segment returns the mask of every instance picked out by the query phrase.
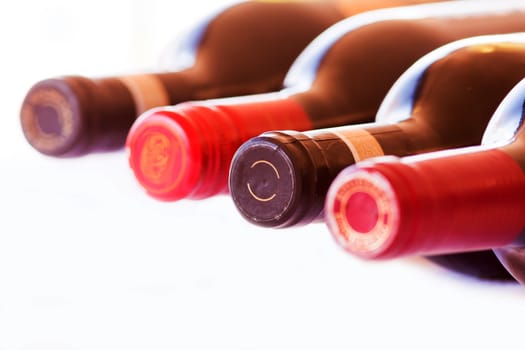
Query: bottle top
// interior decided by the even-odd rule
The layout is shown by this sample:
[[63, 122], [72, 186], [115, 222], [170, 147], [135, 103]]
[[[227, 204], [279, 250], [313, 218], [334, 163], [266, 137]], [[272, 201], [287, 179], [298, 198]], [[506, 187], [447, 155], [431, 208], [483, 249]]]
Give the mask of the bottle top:
[[[186, 111], [182, 107], [179, 113], [172, 113], [168, 110], [158, 110], [154, 109], [142, 115], [138, 120], [145, 118], [143, 122], [135, 123], [129, 133], [135, 137], [128, 138], [127, 147], [134, 151], [129, 151], [129, 161], [132, 168], [136, 169], [134, 173], [139, 183], [145, 184], [148, 191], [160, 199], [167, 200], [182, 198], [192, 191], [198, 179], [201, 168], [191, 164], [201, 164], [201, 153], [198, 148], [199, 144], [191, 141], [200, 138], [200, 134], [197, 130], [192, 118], [177, 118]], [[140, 149], [140, 152], [135, 152], [134, 149]]]
[[87, 112], [89, 97], [88, 89], [82, 84], [82, 80], [62, 79], [48, 79], [33, 86], [26, 96], [21, 108], [21, 122], [25, 137], [31, 145], [45, 154], [63, 154], [68, 152], [72, 149], [83, 149], [86, 141], [82, 136], [85, 132], [86, 127], [85, 122], [81, 116]]
[[[242, 144], [234, 156], [230, 170], [229, 185], [235, 205], [243, 217], [256, 225], [271, 227], [287, 227], [302, 221], [310, 222], [318, 217], [324, 201], [324, 192], [318, 188], [317, 184], [329, 184], [328, 179], [336, 174], [330, 174], [328, 168], [323, 168], [318, 172], [305, 172], [304, 169], [311, 169], [316, 164], [323, 163], [322, 154], [316, 151], [316, 144], [299, 132], [287, 131], [277, 131], [265, 133]], [[297, 142], [298, 138], [304, 142]]]

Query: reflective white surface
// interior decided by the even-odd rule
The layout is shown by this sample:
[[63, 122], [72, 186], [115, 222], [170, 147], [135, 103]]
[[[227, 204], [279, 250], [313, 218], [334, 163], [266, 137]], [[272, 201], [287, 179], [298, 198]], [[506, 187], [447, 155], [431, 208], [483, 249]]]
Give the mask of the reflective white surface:
[[266, 230], [243, 222], [227, 195], [202, 201], [159, 202], [146, 196], [134, 181], [123, 152], [91, 155], [76, 159], [54, 159], [40, 155], [26, 144], [18, 123], [18, 110], [26, 90], [38, 80], [60, 74], [81, 74], [89, 76], [120, 73], [153, 68], [163, 47], [185, 25], [208, 7], [213, 1], [178, 2], [145, 1], [25, 1], [3, 5], [0, 11], [0, 100], [2, 104], [0, 131], [0, 350], [203, 349], [383, 349], [388, 348], [421, 349], [520, 347], [522, 336], [521, 316], [525, 310], [525, 288], [515, 284], [483, 282], [444, 270], [418, 258], [374, 263], [358, 260], [342, 252], [322, 224], [287, 230]]

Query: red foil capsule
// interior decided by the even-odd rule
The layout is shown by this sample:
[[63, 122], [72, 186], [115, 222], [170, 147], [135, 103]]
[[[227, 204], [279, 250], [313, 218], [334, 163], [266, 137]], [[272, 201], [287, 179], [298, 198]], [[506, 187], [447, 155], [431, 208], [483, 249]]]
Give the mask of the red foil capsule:
[[327, 199], [327, 223], [338, 243], [348, 251], [361, 257], [378, 259], [414, 255], [428, 255], [489, 249], [510, 244], [518, 239], [525, 225], [525, 176], [519, 165], [507, 154], [499, 150], [477, 151], [472, 152], [456, 151], [449, 155], [437, 152], [438, 157], [408, 157], [404, 160], [379, 158], [369, 163], [365, 162], [344, 170], [331, 186]]
[[[209, 103], [188, 102], [168, 109], [153, 110], [143, 115], [130, 131], [127, 142], [130, 156], [129, 162], [137, 179], [150, 195], [162, 200], [177, 200], [183, 198], [199, 199], [227, 192], [228, 171], [234, 152], [249, 136], [278, 127], [311, 129], [311, 122], [300, 106], [289, 99], [274, 99], [254, 103], [252, 97], [249, 103], [236, 103], [220, 105]], [[264, 98], [275, 96], [270, 94]]]

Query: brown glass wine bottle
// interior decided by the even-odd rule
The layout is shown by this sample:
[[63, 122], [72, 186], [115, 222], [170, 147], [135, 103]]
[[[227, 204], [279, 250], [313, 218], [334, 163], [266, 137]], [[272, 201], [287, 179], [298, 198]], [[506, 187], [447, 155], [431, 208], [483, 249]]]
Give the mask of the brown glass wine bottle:
[[66, 76], [43, 80], [35, 84], [28, 92], [21, 109], [21, 119], [22, 129], [27, 140], [37, 150], [50, 156], [75, 156], [96, 151], [107, 151], [123, 147], [130, 127], [139, 114], [153, 107], [176, 104], [185, 101], [275, 91], [281, 88], [286, 73], [296, 56], [322, 31], [343, 18], [372, 9], [424, 2], [434, 2], [437, 0], [338, 0], [284, 1], [243, 1], [212, 12], [184, 34], [167, 56], [170, 60], [170, 71], [162, 71], [146, 74], [93, 78], [78, 76]]
[[[341, 170], [357, 161], [384, 154], [405, 155], [427, 152], [433, 150], [479, 144], [487, 123], [501, 100], [512, 87], [525, 76], [525, 35], [502, 35], [467, 39], [447, 45], [434, 51], [422, 58], [403, 74], [390, 91], [380, 109], [376, 123], [304, 132], [268, 132], [243, 144], [234, 157], [230, 174], [231, 194], [240, 213], [250, 222], [267, 227], [287, 227], [322, 219], [325, 197], [329, 185]], [[430, 260], [455, 271], [485, 279], [506, 279], [510, 277], [490, 250], [471, 253], [429, 256]], [[367, 207], [363, 205], [361, 210], [366, 211]]]
[[134, 124], [128, 136], [129, 160], [137, 180], [151, 196], [163, 200], [176, 200], [184, 198], [199, 199], [228, 192], [228, 170], [234, 152], [245, 141], [267, 130], [284, 129], [305, 130], [374, 120], [379, 105], [394, 81], [414, 62], [424, 54], [450, 41], [478, 34], [512, 32], [525, 29], [525, 4], [521, 2], [493, 2], [476, 1], [476, 6], [470, 1], [455, 1], [446, 3], [419, 5], [401, 8], [371, 11], [348, 18], [327, 29], [306, 48], [292, 66], [285, 80], [286, 88], [277, 93], [183, 103], [172, 107], [153, 109], [143, 114]]
[[429, 255], [495, 249], [500, 260], [518, 281], [525, 283], [524, 235], [525, 221], [525, 129], [523, 122], [525, 115], [525, 80], [521, 80], [503, 100], [491, 119], [483, 136], [482, 145], [404, 157], [380, 157], [351, 166], [341, 172], [331, 186], [327, 197], [326, 208], [327, 223], [337, 242], [351, 253], [367, 259], [388, 259], [411, 255]]
[[357, 161], [385, 154], [403, 156], [438, 150], [479, 144], [484, 131], [496, 108], [503, 98], [525, 75], [525, 35], [502, 35], [471, 38], [452, 43], [433, 51], [419, 60], [401, 76], [386, 96], [374, 123], [300, 132], [286, 131], [269, 131], [242, 144], [233, 159], [229, 178], [231, 195], [240, 213], [250, 222], [267, 227], [288, 227], [323, 219], [323, 211], [326, 194], [330, 184], [341, 170]]

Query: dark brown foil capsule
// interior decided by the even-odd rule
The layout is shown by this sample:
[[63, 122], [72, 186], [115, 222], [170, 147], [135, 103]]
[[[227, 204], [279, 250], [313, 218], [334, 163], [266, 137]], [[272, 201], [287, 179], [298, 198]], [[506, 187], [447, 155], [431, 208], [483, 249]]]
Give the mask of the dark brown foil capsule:
[[[241, 215], [250, 222], [262, 226], [278, 228], [291, 226], [314, 221], [322, 216], [325, 195], [331, 180], [336, 177], [338, 169], [331, 169], [325, 166], [318, 165], [327, 163], [324, 159], [326, 152], [319, 152], [318, 144], [298, 132], [275, 131], [265, 133], [244, 143], [237, 151], [230, 170], [229, 183], [232, 198]], [[344, 144], [335, 141], [330, 149], [334, 160], [348, 162], [353, 159], [347, 159], [349, 153], [343, 150]], [[307, 171], [315, 167], [316, 171]]]

